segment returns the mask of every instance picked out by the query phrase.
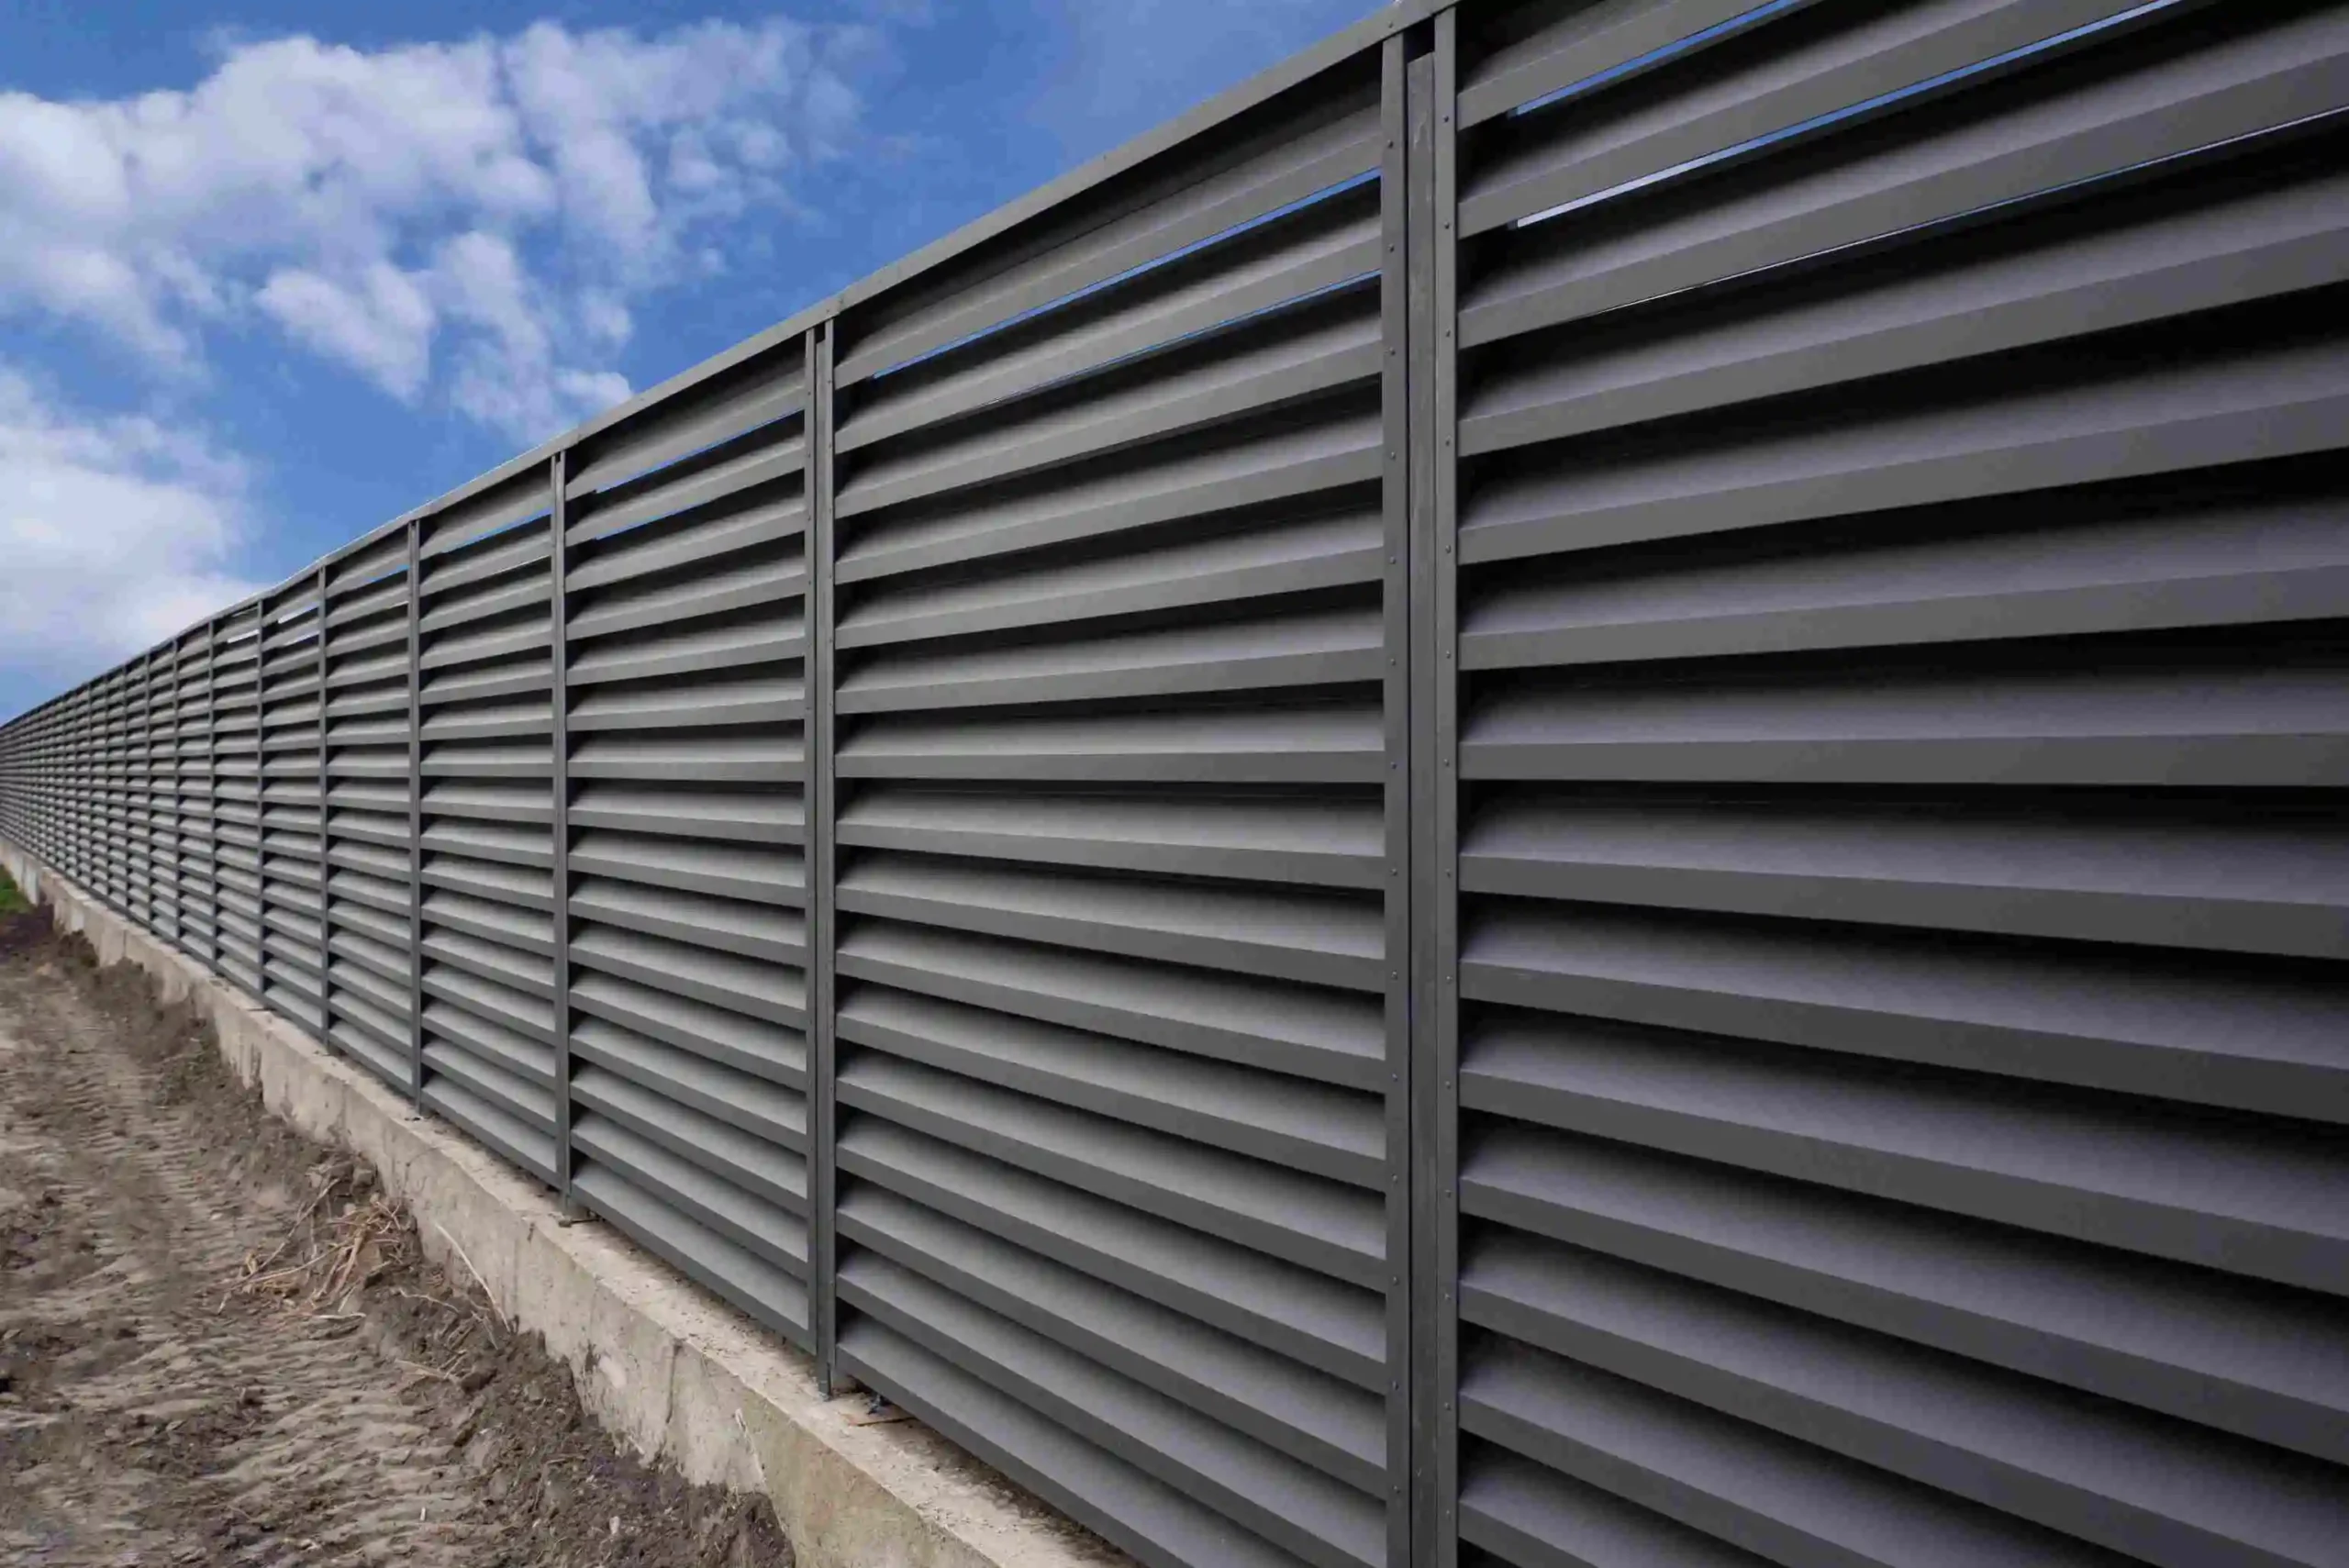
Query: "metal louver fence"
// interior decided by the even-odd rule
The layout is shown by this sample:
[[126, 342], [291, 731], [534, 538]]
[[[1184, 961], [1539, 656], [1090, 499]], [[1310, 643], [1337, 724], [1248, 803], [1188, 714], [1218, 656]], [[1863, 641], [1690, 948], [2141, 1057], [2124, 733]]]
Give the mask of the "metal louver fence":
[[850, 1377], [885, 1394], [1146, 1562], [1171, 1567], [2349, 1563], [2349, 6], [2072, 0], [1626, 0], [1442, 6], [1411, 0], [0, 729], [0, 832]]

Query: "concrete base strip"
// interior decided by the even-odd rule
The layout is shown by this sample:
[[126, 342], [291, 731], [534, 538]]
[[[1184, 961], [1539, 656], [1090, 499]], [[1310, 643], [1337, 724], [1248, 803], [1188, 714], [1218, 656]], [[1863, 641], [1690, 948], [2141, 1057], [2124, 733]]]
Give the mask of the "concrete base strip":
[[28, 900], [49, 905], [59, 929], [84, 934], [103, 963], [134, 962], [153, 977], [166, 1000], [187, 999], [214, 1023], [223, 1057], [243, 1083], [258, 1084], [267, 1108], [311, 1138], [363, 1158], [414, 1215], [426, 1252], [445, 1266], [473, 1271], [509, 1321], [539, 1334], [574, 1373], [584, 1407], [642, 1455], [671, 1461], [688, 1480], [766, 1494], [804, 1568], [1114, 1568], [1127, 1560], [915, 1421], [852, 1425], [863, 1397], [822, 1398], [808, 1359], [601, 1225], [567, 1225], [552, 1195], [328, 1051], [315, 1038], [266, 1009], [3, 840], [0, 860]]

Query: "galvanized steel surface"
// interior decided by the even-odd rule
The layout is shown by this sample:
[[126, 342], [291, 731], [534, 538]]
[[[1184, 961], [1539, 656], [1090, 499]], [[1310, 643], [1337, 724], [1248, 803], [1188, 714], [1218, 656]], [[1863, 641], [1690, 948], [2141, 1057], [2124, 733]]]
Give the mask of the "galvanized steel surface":
[[1157, 1565], [2349, 1562], [2349, 1030], [2343, 670], [2349, 284], [2349, 7], [1939, 0], [1872, 7], [1707, 0], [1401, 7], [0, 729], [0, 830], [787, 1336]]

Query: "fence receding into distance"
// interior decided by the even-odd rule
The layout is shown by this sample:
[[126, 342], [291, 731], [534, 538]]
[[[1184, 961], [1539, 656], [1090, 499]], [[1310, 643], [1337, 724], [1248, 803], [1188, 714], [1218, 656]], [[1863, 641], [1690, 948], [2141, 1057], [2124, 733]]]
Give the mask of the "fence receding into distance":
[[2238, 1568], [2349, 1562], [2349, 5], [2045, 0], [1408, 2], [28, 714], [0, 731], [0, 832], [518, 1165], [1158, 1568], [2151, 1563]]

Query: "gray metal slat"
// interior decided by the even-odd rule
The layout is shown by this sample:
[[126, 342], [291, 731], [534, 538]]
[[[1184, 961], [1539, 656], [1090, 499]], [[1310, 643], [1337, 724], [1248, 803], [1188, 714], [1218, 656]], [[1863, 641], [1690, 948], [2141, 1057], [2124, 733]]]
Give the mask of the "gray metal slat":
[[[540, 869], [551, 865], [551, 851], [544, 834], [529, 830], [540, 818], [517, 816], [477, 817], [470, 814], [442, 816], [434, 803], [444, 797], [439, 789], [428, 790], [423, 808], [430, 825], [425, 829], [423, 844], [428, 853], [519, 868]], [[523, 792], [499, 792], [497, 799], [519, 801]], [[544, 791], [529, 791], [534, 801], [544, 796]]]
[[1736, 1041], [1577, 1023], [1552, 1029], [1496, 1030], [1468, 1046], [1462, 1067], [1463, 1106], [1821, 1183], [2342, 1296], [2349, 1296], [2349, 1160], [2324, 1128], [2269, 1122], [2255, 1128], [2180, 1108], [2157, 1110], [2075, 1092], [2017, 1089], [2011, 1082]]
[[437, 1041], [490, 1066], [526, 1086], [541, 1107], [539, 1119], [545, 1120], [543, 1106], [555, 1077], [553, 1047], [545, 1040], [532, 1038], [495, 1021], [484, 1008], [471, 1008], [429, 991], [420, 1019], [420, 1036], [428, 1045]]
[[617, 927], [584, 924], [573, 929], [569, 951], [574, 969], [584, 966], [668, 994], [773, 1023], [798, 1026], [804, 1022], [804, 974], [797, 969]]
[[1305, 402], [1375, 376], [1384, 360], [1375, 315], [1357, 309], [1347, 317], [1312, 331], [1238, 335], [1267, 340], [1172, 377], [1147, 382], [1129, 389], [1109, 389], [1068, 409], [1034, 417], [1019, 425], [1016, 441], [1000, 430], [985, 428], [893, 462], [885, 456], [873, 459], [838, 497], [841, 518], [1106, 456], [1134, 446], [1247, 421], [1247, 417]]
[[1824, 297], [1760, 302], [1737, 317], [1708, 320], [1497, 368], [1462, 411], [1461, 450], [1472, 455], [1626, 426], [2132, 327], [2337, 284], [2349, 274], [2349, 234], [2339, 216], [2349, 183], [2334, 174], [2288, 169], [2252, 186], [2175, 178], [2178, 192], [2131, 187], [2119, 212], [2109, 205], [1947, 248], [1924, 248]]
[[1219, 240], [1139, 276], [1006, 329], [969, 365], [859, 409], [837, 432], [837, 450], [845, 452], [993, 407], [1377, 272], [1379, 253], [1375, 191], [1320, 201]]
[[839, 900], [843, 910], [991, 935], [1300, 982], [1382, 991], [1384, 937], [1375, 904], [1312, 887], [1229, 887], [1214, 884], [1077, 875], [1035, 869], [903, 857], [871, 856], [859, 861], [839, 881]]
[[[674, 643], [647, 662], [653, 667], [601, 664], [582, 685], [599, 681], [612, 683], [576, 696], [571, 712], [578, 730], [597, 732], [757, 726], [803, 728], [808, 708], [801, 673], [770, 666], [715, 679], [680, 680], [677, 674], [735, 669], [745, 653], [740, 644], [729, 639], [721, 647], [706, 643], [689, 655], [677, 656]], [[750, 658], [796, 658], [799, 651], [786, 643], [750, 648]], [[653, 683], [641, 680], [655, 673], [671, 677]]]
[[2082, 355], [2061, 370], [1996, 379], [1948, 376], [1943, 397], [1889, 396], [1855, 417], [1751, 430], [1724, 419], [1712, 439], [1684, 441], [1670, 454], [1639, 451], [1563, 476], [1536, 471], [1486, 486], [1464, 516], [1460, 543], [1464, 564], [1683, 538], [2087, 484], [2139, 479], [2226, 462], [2295, 456], [2337, 449], [2349, 387], [2340, 340], [2303, 333], [2279, 343], [2272, 328], [2232, 352], [2151, 365]]
[[805, 1091], [807, 1080], [805, 1008], [798, 1008], [777, 1023], [662, 991], [618, 975], [575, 965], [572, 1001], [573, 1012], [604, 1018], [639, 1033], [752, 1074]]
[[574, 918], [679, 941], [718, 952], [805, 968], [809, 956], [805, 916], [770, 903], [750, 905], [589, 875], [579, 880], [566, 907]]
[[423, 1104], [509, 1162], [544, 1182], [551, 1173], [551, 1140], [500, 1106], [475, 1094], [464, 1084], [439, 1075], [429, 1075], [421, 1095]]
[[[1704, 57], [1709, 67], [1736, 58], [1745, 68], [1716, 69], [1685, 86], [1670, 67], [1651, 71], [1642, 102], [1483, 165], [1463, 208], [1468, 233], [1489, 226], [1494, 210], [1521, 215], [1568, 206], [1765, 138], [1780, 138], [1771, 156], [1786, 155], [1788, 134], [1814, 125], [1813, 136], [1831, 136], [1866, 122], [1859, 117], [1820, 125], [1821, 117], [1938, 80], [1941, 92], [1960, 91], [2000, 79], [2002, 72], [1979, 69], [1987, 62], [2099, 22], [2109, 26], [2072, 48], [2107, 48], [2119, 28], [2109, 20], [2128, 8], [2106, 0], [1937, 0], [1850, 17], [1840, 31], [1797, 26], [1765, 29], [1753, 40]], [[1911, 112], [1932, 94], [1909, 97], [1883, 113]], [[1769, 47], [1788, 32], [1809, 34], [1791, 49]], [[2032, 54], [2014, 63], [2028, 68], [2045, 57]], [[1473, 84], [1463, 95], [1473, 105], [1480, 95]]]
[[[803, 1156], [807, 1146], [807, 1115], [805, 1093], [735, 1067], [638, 1036], [606, 1020], [589, 1018], [574, 1027], [573, 1052], [647, 1093], [720, 1124], [761, 1143]], [[797, 1190], [804, 1206], [805, 1186]]]
[[596, 1165], [624, 1174], [672, 1208], [769, 1266], [795, 1278], [804, 1278], [807, 1266], [804, 1226], [789, 1211], [758, 1201], [702, 1168], [633, 1133], [609, 1117], [591, 1113], [576, 1122], [572, 1134], [580, 1154]]
[[1378, 1005], [1358, 993], [1322, 990], [1230, 973], [1213, 973], [893, 922], [854, 921], [843, 930], [837, 953], [841, 975], [1169, 1049], [1360, 1089], [1375, 1089], [1386, 1081]]
[[944, 1356], [907, 1340], [880, 1322], [862, 1315], [841, 1332], [841, 1367], [957, 1443], [1111, 1540], [1158, 1565], [1211, 1562], [1235, 1568], [1296, 1568], [1298, 1560], [1234, 1529], [1218, 1515], [987, 1385]]
[[1501, 1122], [1483, 1128], [1462, 1171], [1462, 1208], [1475, 1218], [1651, 1266], [2337, 1462], [2349, 1454], [2349, 1376], [2341, 1317], [2324, 1298], [1768, 1174], [1642, 1151], [1629, 1145], [1553, 1134]]
[[2059, 1388], [1775, 1307], [1581, 1251], [1525, 1246], [1487, 1251], [1464, 1277], [1464, 1315], [1485, 1328], [1566, 1357], [2146, 1562], [2162, 1564], [2318, 1562], [2349, 1532], [2349, 1513], [2333, 1468], [2183, 1423], [2075, 1396]]
[[[1947, 533], [1863, 544], [1787, 541], [1726, 560], [1699, 560], [1629, 577], [1569, 572], [1528, 561], [1518, 582], [1481, 596], [1463, 632], [1460, 655], [1464, 670], [1625, 663], [1631, 661], [1976, 642], [2011, 638], [2237, 628], [2339, 617], [2349, 611], [2349, 576], [2339, 550], [2341, 500], [2278, 484], [2270, 497], [2212, 495], [2181, 483], [2165, 507], [2126, 488], [2076, 504], [2070, 517], [2021, 530], [1985, 530], [1978, 517], [1957, 518]], [[1962, 503], [1969, 513], [1998, 502]]]
[[1342, 97], [1306, 94], [1287, 134], [1266, 136], [1253, 158], [1242, 153], [1215, 167], [1181, 172], [1126, 211], [1063, 237], [1054, 237], [987, 278], [937, 290], [926, 306], [914, 306], [885, 326], [869, 328], [845, 350], [836, 375], [843, 386], [973, 337], [1190, 246], [1231, 230], [1378, 166], [1378, 124], [1375, 90], [1349, 83]]
[[738, 843], [705, 842], [679, 836], [636, 835], [593, 828], [580, 831], [570, 849], [573, 868], [641, 885], [718, 895], [731, 900], [794, 906], [805, 900], [805, 855], [794, 849], [752, 849]]
[[600, 590], [642, 576], [804, 539], [807, 532], [807, 509], [804, 496], [769, 501], [711, 517], [699, 515], [679, 522], [652, 524], [576, 547], [581, 559], [566, 573], [566, 586], [584, 593]]
[[1208, 1505], [1303, 1562], [1340, 1568], [1383, 1562], [1383, 1502], [1298, 1464], [1069, 1351], [1064, 1345], [969, 1303], [933, 1283], [870, 1253], [857, 1253], [843, 1263], [841, 1284], [843, 1300], [1107, 1450], [1130, 1455], [1155, 1478]]
[[1385, 669], [1381, 620], [1374, 605], [1276, 611], [1182, 627], [1095, 630], [1020, 644], [904, 653], [872, 661], [840, 684], [837, 700], [842, 715], [950, 707], [1161, 696], [1365, 683], [1377, 680]]
[[1034, 1332], [1041, 1333], [1374, 1496], [1385, 1486], [1386, 1440], [1380, 1403], [1372, 1396], [1237, 1336], [1209, 1328], [1148, 1298], [1104, 1284], [1075, 1271], [948, 1218], [881, 1187], [859, 1182], [842, 1195], [840, 1219], [842, 1238], [875, 1251]]
[[424, 943], [423, 993], [429, 997], [441, 1001], [496, 1029], [532, 1041], [551, 1043], [554, 1036], [551, 1011], [545, 998], [502, 983], [495, 972], [486, 973], [446, 953], [446, 937], [429, 933]]
[[[804, 660], [807, 649], [804, 627], [796, 616], [707, 627], [662, 628], [592, 644], [582, 651], [572, 673], [574, 684], [584, 685], [718, 672]], [[748, 689], [729, 705], [720, 682], [716, 710], [707, 723], [770, 722], [798, 717], [804, 699], [798, 680], [782, 672], [742, 677]], [[620, 695], [597, 694], [584, 702], [626, 703], [631, 698], [658, 714], [658, 690]]]
[[1865, 1563], [2029, 1562], [2056, 1568], [2118, 1568], [2125, 1558], [1853, 1462], [1743, 1426], [1609, 1374], [1521, 1348], [1492, 1343], [1479, 1346], [1464, 1370], [1460, 1396], [1463, 1428], [1603, 1489], [1782, 1562], [1835, 1561]]
[[[807, 1206], [805, 1155], [727, 1124], [611, 1071], [584, 1053], [571, 1086], [573, 1104], [589, 1115], [605, 1119], [723, 1183], [705, 1189], [720, 1202], [695, 1205], [701, 1218], [748, 1245], [761, 1230], [771, 1236], [787, 1233], [795, 1222], [804, 1227]], [[718, 1215], [724, 1210], [746, 1218], [757, 1212], [724, 1192], [723, 1187], [740, 1188], [743, 1196], [779, 1212], [749, 1224], [718, 1225]], [[774, 1261], [779, 1251], [770, 1241], [761, 1249]], [[609, 1162], [613, 1151], [607, 1147], [601, 1156]]]
[[614, 430], [602, 433], [585, 446], [582, 460], [565, 479], [565, 495], [574, 498], [610, 489], [624, 482], [805, 412], [806, 386], [792, 376], [785, 360], [761, 365], [737, 387], [696, 388], [663, 407], [645, 411]]
[[[428, 1099], [452, 1085], [470, 1100], [492, 1106], [503, 1117], [539, 1134], [551, 1137], [554, 1122], [554, 1095], [542, 1084], [504, 1070], [493, 1060], [456, 1047], [429, 1032], [425, 1052]], [[551, 1157], [542, 1162], [551, 1169]]]
[[684, 778], [710, 783], [763, 783], [799, 784], [806, 773], [802, 737], [795, 731], [777, 734], [719, 731], [696, 735], [672, 730], [654, 737], [639, 732], [591, 733], [574, 744], [570, 771], [572, 780], [606, 780], [661, 783]]
[[1520, 1568], [1589, 1568], [1592, 1563], [1640, 1563], [1663, 1568], [1762, 1568], [1768, 1560], [1537, 1462], [1471, 1438], [1457, 1506], [1459, 1539]]
[[573, 1180], [578, 1197], [626, 1235], [805, 1349], [807, 1343], [806, 1291], [800, 1281], [732, 1244], [643, 1189], [618, 1170], [584, 1161]]
[[1269, 433], [1205, 451], [1180, 450], [1120, 464], [1119, 471], [1054, 486], [1050, 494], [959, 506], [942, 517], [863, 526], [844, 539], [835, 570], [837, 581], [845, 584], [1103, 536], [1239, 508], [1268, 506], [1315, 493], [1371, 483], [1381, 475], [1380, 432], [1374, 417], [1349, 414], [1297, 429]]
[[443, 888], [428, 892], [422, 903], [428, 929], [448, 931], [484, 941], [513, 956], [512, 963], [528, 967], [528, 958], [552, 960], [556, 950], [553, 924], [542, 912], [495, 900], [479, 898]]
[[1379, 1298], [1291, 1259], [1220, 1242], [1197, 1229], [1020, 1169], [893, 1121], [860, 1115], [844, 1119], [839, 1145], [841, 1175], [874, 1183], [943, 1214], [1375, 1393], [1389, 1382]]
[[879, 784], [864, 788], [840, 816], [839, 842], [872, 848], [1130, 871], [1364, 888], [1384, 886], [1387, 878], [1376, 803], [1366, 797], [1284, 796], [1241, 798], [1152, 794], [1125, 795], [920, 790]]
[[1110, 1122], [1105, 1118], [864, 1050], [841, 1063], [839, 1079], [840, 1102], [1025, 1170], [1194, 1229], [1224, 1242], [1281, 1257], [1364, 1289], [1382, 1289], [1388, 1279], [1378, 1198], [1323, 1178]]
[[[1575, 8], [1553, 20], [1528, 14], [1544, 24], [1487, 49], [1466, 72], [1457, 89], [1457, 113], [1463, 127], [1473, 126], [1579, 85], [1592, 91], [1665, 62], [1683, 59], [1711, 43], [1744, 36], [1747, 28], [1799, 11], [1809, 0], [1781, 6], [1756, 6], [1752, 0], [1604, 0]], [[1743, 18], [1748, 27], [1731, 26]]]
[[592, 784], [575, 791], [569, 817], [575, 827], [633, 833], [668, 833], [707, 841], [804, 845], [807, 838], [804, 804], [797, 790], [743, 790], [696, 783], [689, 787], [651, 787], [616, 784]]
[[841, 1039], [963, 1077], [1300, 1171], [1379, 1191], [1385, 1185], [1386, 1151], [1379, 1102], [1369, 1097], [965, 1006], [872, 987], [858, 987], [840, 1005], [839, 1028]]
[[836, 762], [842, 777], [868, 778], [1230, 784], [1375, 784], [1384, 779], [1386, 765], [1378, 709], [1374, 702], [1251, 710], [1208, 705], [1188, 712], [1167, 704], [1155, 713], [1092, 713], [1007, 717], [900, 713], [864, 718], [843, 733]]
[[2321, 669], [2188, 667], [2167, 673], [2056, 668], [1999, 673], [1995, 680], [1886, 668], [1701, 687], [1659, 682], [1650, 689], [1530, 684], [1476, 706], [1461, 743], [1464, 777], [1604, 781], [1926, 784], [2320, 787], [2349, 780], [2348, 713], [2338, 677]]
[[617, 586], [597, 594], [571, 610], [566, 619], [567, 636], [577, 640], [778, 603], [805, 596], [808, 578], [803, 559], [763, 551], [750, 559], [681, 580], [661, 580], [650, 588]]
[[719, 502], [756, 487], [776, 484], [804, 472], [806, 459], [803, 442], [796, 435], [722, 456], [710, 463], [678, 463], [683, 473], [664, 469], [598, 497], [594, 505], [581, 508], [582, 517], [568, 529], [572, 543], [584, 543], [637, 526]]
[[918, 639], [1053, 625], [1081, 616], [1086, 619], [1317, 592], [1376, 582], [1381, 577], [1379, 520], [1375, 513], [1349, 509], [1341, 514], [1269, 523], [1238, 532], [1219, 531], [1056, 568], [1032, 566], [1007, 577], [961, 582], [925, 582], [907, 589], [885, 584], [861, 596], [835, 630], [837, 647], [874, 647]]
[[[550, 489], [543, 467], [534, 467], [422, 519], [418, 555], [434, 570], [445, 566], [439, 558], [527, 521], [544, 517], [551, 504]], [[424, 580], [429, 593], [432, 583], [429, 570]]]
[[[2337, 15], [2304, 11], [2263, 32], [2239, 36], [2039, 102], [2027, 100], [1981, 121], [1944, 113], [1932, 131], [1846, 163], [1809, 169], [1785, 182], [1749, 176], [1744, 193], [1687, 205], [1557, 256], [1534, 256], [1487, 275], [1462, 301], [1463, 326], [1482, 339], [1560, 322], [1990, 208], [2327, 113], [2349, 103], [2349, 37]], [[1464, 195], [1463, 237], [1526, 215], [1508, 201], [1482, 201]]]
[[1947, 928], [1910, 935], [1827, 923], [1760, 921], [1644, 912], [1599, 905], [1491, 906], [1461, 952], [1464, 994], [1484, 1001], [1578, 1016], [1597, 1031], [1629, 1038], [1650, 1027], [1830, 1049], [1874, 1058], [2336, 1123], [2349, 1118], [2349, 1019], [2337, 982], [2289, 966], [2199, 963], [2173, 951], [2150, 973], [2145, 953], [2114, 946], [1966, 940]]

